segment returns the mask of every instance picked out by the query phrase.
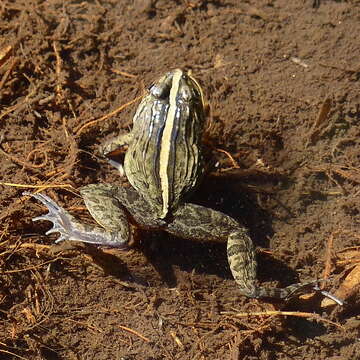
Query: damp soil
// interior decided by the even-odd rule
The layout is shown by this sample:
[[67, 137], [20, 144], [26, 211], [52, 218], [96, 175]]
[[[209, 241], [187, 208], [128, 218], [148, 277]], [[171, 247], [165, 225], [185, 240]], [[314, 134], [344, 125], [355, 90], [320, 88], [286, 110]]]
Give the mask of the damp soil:
[[[106, 0], [81, 2], [56, 0], [40, 1], [2, 0], [0, 7], [0, 127], [1, 138], [0, 169], [0, 359], [319, 359], [360, 359], [359, 273], [360, 244], [360, 61], [360, 1], [290, 1], [284, 0], [225, 1]], [[83, 221], [91, 221], [77, 190], [88, 183], [103, 182], [129, 186], [124, 178], [97, 154], [98, 145], [109, 137], [129, 130], [138, 101], [133, 102], [153, 80], [168, 70], [179, 67], [190, 70], [202, 86], [208, 106], [208, 129], [205, 141], [215, 161], [191, 201], [225, 212], [247, 226], [258, 249], [258, 281], [267, 286], [285, 286], [294, 282], [325, 278], [324, 289], [345, 300], [343, 307], [312, 293], [284, 302], [250, 299], [241, 296], [228, 268], [225, 243], [197, 242], [176, 238], [160, 232], [142, 232], [129, 250], [106, 249], [72, 243], [53, 244], [59, 234], [44, 235], [51, 225], [48, 221], [32, 222], [32, 218], [47, 212], [43, 206], [21, 193], [42, 191]]]

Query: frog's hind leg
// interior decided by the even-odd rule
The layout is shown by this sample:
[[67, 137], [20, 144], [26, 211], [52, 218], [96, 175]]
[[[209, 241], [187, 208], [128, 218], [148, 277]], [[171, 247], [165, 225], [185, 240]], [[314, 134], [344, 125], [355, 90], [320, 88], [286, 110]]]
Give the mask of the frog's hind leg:
[[65, 240], [78, 241], [95, 244], [116, 247], [126, 247], [130, 237], [129, 224], [126, 219], [124, 212], [118, 204], [116, 199], [112, 199], [108, 192], [104, 191], [100, 191], [99, 185], [93, 186], [90, 185], [81, 191], [89, 210], [94, 217], [103, 227], [80, 223], [63, 208], [57, 204], [49, 197], [43, 194], [32, 194], [25, 191], [24, 195], [29, 195], [40, 201], [49, 210], [47, 214], [41, 215], [33, 219], [33, 221], [45, 220], [53, 222], [53, 227], [46, 233], [47, 235], [56, 232], [60, 233], [60, 237], [56, 241], [56, 243]]
[[177, 209], [174, 214], [174, 218], [172, 222], [168, 224], [166, 231], [181, 237], [195, 240], [228, 242], [228, 259], [231, 271], [235, 280], [239, 286], [241, 294], [250, 297], [257, 297], [256, 276], [256, 271], [257, 267], [255, 255], [255, 250], [247, 229], [242, 226], [234, 219], [222, 213], [209, 208], [193, 204], [187, 203]]
[[257, 286], [256, 279], [256, 269], [257, 269], [255, 249], [252, 241], [246, 228], [241, 225], [234, 219], [220, 212], [194, 204], [187, 204], [180, 207], [174, 213], [174, 220], [168, 224], [166, 231], [178, 236], [195, 240], [204, 240], [227, 241], [227, 251], [229, 266], [233, 276], [236, 282], [239, 286], [240, 293], [251, 298], [267, 298], [288, 299], [294, 296], [316, 289], [316, 282], [313, 281], [305, 283], [294, 284], [284, 288], [270, 288]]
[[[114, 187], [112, 185], [104, 184], [91, 184], [81, 188], [80, 193], [82, 196], [86, 206], [93, 218], [103, 229], [97, 227], [97, 231], [102, 230], [106, 236], [98, 242], [92, 242], [94, 243], [119, 247], [126, 245], [130, 239], [131, 235], [130, 225], [123, 205], [119, 199], [114, 197], [113, 192]], [[117, 194], [121, 193], [121, 190], [127, 191], [121, 188], [117, 188]]]

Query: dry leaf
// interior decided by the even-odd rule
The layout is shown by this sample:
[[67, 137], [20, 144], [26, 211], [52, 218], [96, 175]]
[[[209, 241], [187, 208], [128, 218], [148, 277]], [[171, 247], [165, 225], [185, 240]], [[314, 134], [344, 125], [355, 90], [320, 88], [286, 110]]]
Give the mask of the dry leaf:
[[[335, 293], [332, 295], [334, 295], [342, 300], [345, 300], [355, 293], [360, 287], [360, 264], [354, 267], [351, 272], [347, 275], [342, 283]], [[335, 303], [335, 302], [329, 298], [325, 298], [321, 303], [321, 307], [325, 307], [336, 304]]]

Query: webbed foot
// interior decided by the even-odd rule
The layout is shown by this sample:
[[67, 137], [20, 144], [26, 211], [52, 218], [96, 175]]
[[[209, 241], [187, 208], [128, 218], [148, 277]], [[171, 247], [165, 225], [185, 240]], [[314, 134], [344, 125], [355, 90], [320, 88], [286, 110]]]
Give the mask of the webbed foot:
[[58, 205], [51, 198], [46, 195], [42, 194], [33, 194], [29, 192], [23, 192], [23, 195], [28, 195], [36, 199], [46, 206], [48, 210], [49, 210], [47, 214], [41, 215], [32, 219], [33, 222], [38, 221], [45, 220], [49, 221], [53, 223], [53, 227], [45, 233], [48, 235], [56, 232], [60, 233], [60, 237], [56, 239], [55, 243], [57, 243], [65, 240], [69, 240], [74, 232], [74, 228], [72, 225], [73, 220], [71, 215], [64, 209]]
[[48, 235], [57, 232], [61, 235], [56, 239], [55, 244], [65, 240], [78, 241], [95, 244], [116, 247], [125, 248], [129, 238], [122, 238], [119, 231], [111, 231], [92, 225], [79, 223], [64, 209], [55, 202], [49, 197], [43, 194], [33, 194], [28, 192], [24, 192], [23, 195], [28, 195], [36, 199], [46, 206], [49, 211], [46, 214], [33, 218], [32, 221], [46, 220], [53, 223], [53, 227], [45, 233]]

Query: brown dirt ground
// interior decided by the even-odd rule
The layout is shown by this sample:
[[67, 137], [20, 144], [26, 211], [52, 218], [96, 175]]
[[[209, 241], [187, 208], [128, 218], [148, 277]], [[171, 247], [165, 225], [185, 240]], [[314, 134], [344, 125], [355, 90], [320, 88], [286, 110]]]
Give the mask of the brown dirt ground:
[[[360, 163], [360, 1], [262, 0], [253, 1], [159, 0], [38, 1], [2, 0], [0, 4], [0, 127], [1, 131], [0, 258], [0, 359], [360, 359], [359, 273], [360, 207], [359, 199]], [[136, 104], [129, 105], [115, 115], [110, 113], [142, 93], [145, 85], [162, 73], [176, 67], [189, 68], [202, 85], [210, 106], [209, 136], [213, 146], [229, 152], [239, 166], [235, 169], [225, 153], [213, 151], [219, 168], [205, 179], [194, 200], [232, 215], [249, 226], [255, 243], [263, 249], [259, 254], [259, 281], [279, 287], [297, 281], [332, 276], [326, 289], [346, 299], [345, 306], [324, 306], [321, 295], [308, 296], [286, 303], [252, 300], [239, 296], [227, 265], [225, 244], [195, 243], [161, 234], [142, 234], [140, 241], [129, 251], [97, 249], [90, 246], [56, 247], [52, 245], [57, 235], [45, 236], [49, 222], [32, 223], [31, 218], [45, 212], [44, 207], [22, 195], [22, 191], [42, 189], [71, 212], [84, 218], [87, 214], [75, 188], [94, 182], [121, 182], [119, 175], [96, 154], [97, 144], [118, 131], [128, 131]], [[254, 313], [274, 310], [305, 312], [304, 317]], [[251, 313], [243, 318], [239, 313]]]

